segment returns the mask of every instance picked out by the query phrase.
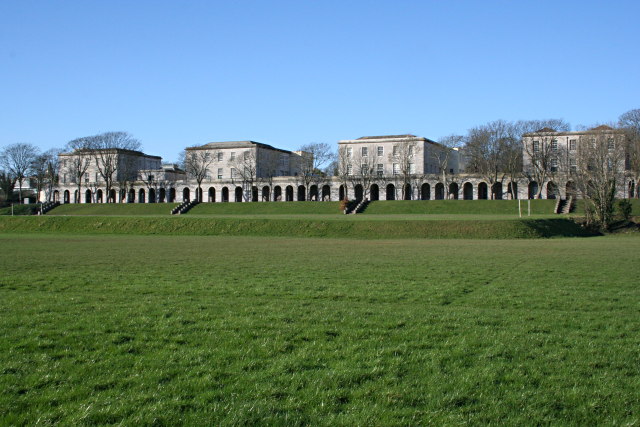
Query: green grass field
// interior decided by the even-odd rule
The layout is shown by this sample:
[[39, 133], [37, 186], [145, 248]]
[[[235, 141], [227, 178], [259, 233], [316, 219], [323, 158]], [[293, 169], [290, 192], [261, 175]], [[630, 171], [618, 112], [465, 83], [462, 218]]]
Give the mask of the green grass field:
[[169, 216], [172, 209], [178, 205], [178, 203], [162, 203], [136, 204], [132, 203], [122, 204], [111, 204], [64, 204], [57, 207], [48, 212], [47, 215], [114, 215], [119, 216], [158, 215]]
[[86, 425], [109, 424], [142, 425], [462, 425], [637, 425], [640, 421], [640, 262], [640, 237], [612, 236], [583, 239], [524, 240], [360, 240], [241, 237], [44, 234], [0, 234], [0, 390], [0, 425]]

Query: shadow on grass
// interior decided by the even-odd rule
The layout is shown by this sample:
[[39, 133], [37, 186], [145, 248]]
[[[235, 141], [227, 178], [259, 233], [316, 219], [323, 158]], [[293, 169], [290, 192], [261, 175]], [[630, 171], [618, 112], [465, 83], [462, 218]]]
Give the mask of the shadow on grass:
[[571, 219], [554, 218], [550, 219], [543, 219], [527, 220], [523, 221], [526, 227], [528, 227], [541, 237], [591, 237], [601, 235], [601, 233], [583, 227]]

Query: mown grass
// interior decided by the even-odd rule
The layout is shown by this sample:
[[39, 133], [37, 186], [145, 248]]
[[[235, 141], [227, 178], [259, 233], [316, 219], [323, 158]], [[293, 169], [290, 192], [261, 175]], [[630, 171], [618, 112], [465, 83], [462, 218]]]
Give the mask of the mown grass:
[[592, 235], [571, 220], [562, 217], [530, 219], [480, 219], [476, 218], [452, 219], [440, 218], [436, 220], [418, 219], [408, 216], [382, 216], [376, 220], [369, 220], [363, 216], [332, 216], [330, 220], [315, 217], [307, 218], [303, 215], [293, 218], [269, 217], [203, 217], [183, 215], [171, 217], [80, 216], [8, 217], [0, 219], [0, 232], [114, 234], [214, 235], [246, 236], [352, 238], [377, 239], [412, 238], [484, 238], [488, 239], [505, 238], [540, 238], [564, 236], [587, 236]]
[[309, 214], [318, 215], [339, 215], [344, 213], [340, 209], [340, 202], [258, 202], [254, 203], [202, 203], [197, 205], [188, 212], [187, 215], [305, 215]]
[[[507, 215], [516, 217], [519, 215], [518, 200], [445, 200], [411, 201], [397, 200], [399, 201], [374, 201], [369, 204], [363, 214], [436, 214], [440, 215], [445, 214], [455, 215], [459, 214], [488, 215]], [[528, 207], [530, 202], [532, 215], [553, 215], [556, 200], [520, 200], [523, 217], [529, 214]]]
[[0, 424], [250, 425], [481, 425], [635, 425], [640, 418], [640, 288], [639, 239], [635, 237], [604, 237], [581, 239], [487, 241], [471, 240], [363, 240], [169, 236], [29, 235], [0, 234], [0, 330]]
[[158, 203], [140, 204], [132, 203], [116, 204], [112, 203], [106, 204], [64, 204], [57, 207], [48, 212], [47, 215], [101, 215], [99, 216], [110, 215], [135, 216], [142, 215], [160, 215], [169, 216], [172, 209], [178, 205], [177, 203]]

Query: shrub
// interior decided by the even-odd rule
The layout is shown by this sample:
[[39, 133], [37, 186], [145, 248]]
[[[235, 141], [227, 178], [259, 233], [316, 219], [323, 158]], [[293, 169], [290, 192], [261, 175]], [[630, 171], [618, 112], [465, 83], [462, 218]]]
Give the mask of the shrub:
[[632, 206], [631, 202], [627, 199], [623, 199], [618, 202], [618, 211], [625, 221], [629, 221], [632, 211]]

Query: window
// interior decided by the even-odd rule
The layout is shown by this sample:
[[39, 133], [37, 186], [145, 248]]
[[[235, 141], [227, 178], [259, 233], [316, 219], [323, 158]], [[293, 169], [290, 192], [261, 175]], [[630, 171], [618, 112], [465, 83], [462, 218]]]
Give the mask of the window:
[[553, 152], [557, 152], [558, 150], [558, 140], [556, 139], [554, 139], [551, 144], [551, 148]]
[[231, 179], [237, 178], [236, 177], [236, 170], [235, 168], [231, 168]]
[[95, 182], [98, 182], [99, 180], [99, 174], [97, 171], [95, 174]]
[[391, 155], [396, 156], [398, 155], [398, 147], [399, 146], [395, 145], [393, 147], [393, 154]]
[[533, 141], [533, 152], [535, 153], [539, 153], [540, 151], [540, 145], [539, 141]]
[[575, 157], [571, 157], [570, 160], [570, 171], [572, 172], [576, 172], [577, 170], [577, 162]]
[[[223, 168], [218, 168], [217, 171], [217, 177], [218, 179], [222, 179], [223, 177]], [[221, 154], [220, 152], [219, 154]]]
[[235, 160], [235, 154], [236, 154], [235, 152], [231, 152], [230, 155], [230, 159], [231, 161]]
[[382, 146], [378, 146], [377, 149], [377, 156], [381, 157], [382, 156], [384, 155], [384, 147]]
[[244, 160], [248, 160], [249, 158], [249, 151], [245, 151], [243, 154]]
[[68, 174], [64, 173], [63, 176], [62, 182], [65, 183], [66, 183], [67, 175]]
[[87, 172], [84, 176], [85, 183], [89, 183], [89, 175]]
[[347, 175], [353, 175], [353, 168], [351, 164], [347, 165]]
[[412, 145], [411, 144], [408, 148], [408, 155], [411, 156], [414, 154], [414, 146]]
[[362, 147], [361, 149], [361, 153], [362, 157], [368, 157], [368, 147]]
[[154, 179], [154, 175], [148, 175], [148, 181], [153, 181]]
[[607, 146], [609, 150], [613, 150], [615, 147], [614, 140], [613, 138], [609, 138], [607, 141]]
[[348, 158], [351, 158], [352, 156], [352, 147], [347, 147], [346, 152]]
[[217, 161], [219, 161], [219, 162], [223, 160], [223, 154], [222, 152], [218, 152], [217, 155]]
[[[383, 176], [383, 170], [384, 172], [383, 165], [384, 164], [377, 164], [377, 168], [376, 170], [377, 176]], [[378, 147], [381, 148], [383, 147]]]
[[557, 158], [552, 158], [550, 164], [551, 162], [551, 171], [553, 172], [557, 172], [558, 168], [558, 162]]
[[395, 163], [393, 165], [393, 175], [399, 175], [400, 171], [399, 164]]
[[569, 150], [571, 151], [575, 151], [576, 149], [576, 139], [572, 139], [570, 140], [569, 141]]

